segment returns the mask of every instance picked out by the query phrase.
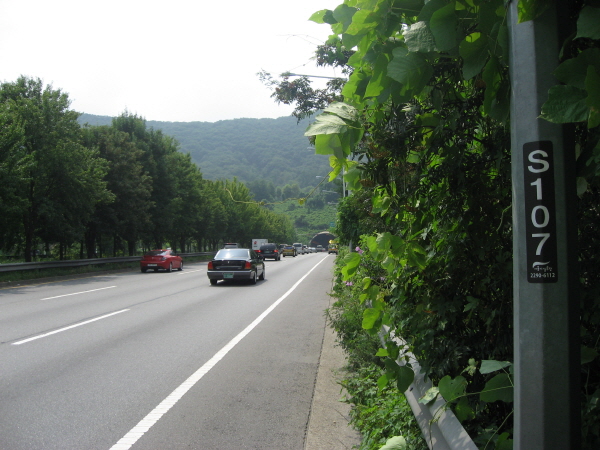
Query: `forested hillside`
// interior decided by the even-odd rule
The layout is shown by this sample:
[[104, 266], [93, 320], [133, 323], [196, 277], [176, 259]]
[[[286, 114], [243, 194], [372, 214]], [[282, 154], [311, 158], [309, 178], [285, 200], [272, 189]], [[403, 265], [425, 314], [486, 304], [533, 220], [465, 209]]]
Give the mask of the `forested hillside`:
[[[244, 183], [260, 180], [272, 181], [275, 187], [296, 184], [301, 188], [306, 188], [317, 184], [316, 175], [327, 175], [330, 169], [328, 157], [319, 155], [308, 149], [309, 143], [303, 134], [310, 120], [304, 120], [299, 123], [295, 117], [282, 117], [277, 119], [238, 119], [213, 122], [172, 122], [146, 121], [147, 127], [162, 131], [166, 135], [173, 136], [180, 144], [182, 153], [190, 153], [192, 160], [199, 166], [204, 178], [212, 180], [237, 178]], [[84, 114], [78, 119], [81, 124], [88, 123], [92, 125], [110, 125], [112, 117]]]
[[[4, 256], [31, 261], [39, 257], [65, 259], [128, 255], [132, 256], [151, 248], [171, 247], [175, 251], [215, 250], [223, 242], [249, 243], [254, 236], [265, 236], [275, 242], [293, 242], [298, 236], [289, 217], [274, 212], [258, 203], [247, 185], [236, 179], [211, 180], [205, 178], [189, 153], [181, 153], [177, 139], [149, 126], [141, 117], [125, 113], [116, 118], [82, 127], [78, 121], [79, 113], [70, 109], [69, 95], [44, 84], [41, 80], [23, 76], [15, 81], [0, 84], [0, 229], [0, 259]], [[300, 187], [294, 185], [278, 192], [300, 193]], [[311, 198], [311, 206], [316, 207], [318, 202]]]

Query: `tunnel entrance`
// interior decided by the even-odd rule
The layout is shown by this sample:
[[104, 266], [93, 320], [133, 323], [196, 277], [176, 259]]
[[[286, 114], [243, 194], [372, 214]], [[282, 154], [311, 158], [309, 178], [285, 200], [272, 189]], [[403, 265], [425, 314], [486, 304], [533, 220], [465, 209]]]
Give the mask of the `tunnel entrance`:
[[317, 234], [311, 239], [311, 240], [309, 244], [310, 247], [315, 247], [320, 244], [323, 248], [327, 249], [329, 245], [329, 241], [335, 239], [334, 235], [328, 232], [322, 232]]

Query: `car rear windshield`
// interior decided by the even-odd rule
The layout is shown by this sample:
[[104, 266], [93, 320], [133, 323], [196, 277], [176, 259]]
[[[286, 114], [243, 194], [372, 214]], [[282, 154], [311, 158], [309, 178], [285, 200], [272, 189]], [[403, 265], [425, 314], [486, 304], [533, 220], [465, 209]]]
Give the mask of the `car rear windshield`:
[[248, 249], [237, 249], [234, 248], [230, 249], [225, 249], [219, 250], [215, 256], [215, 259], [225, 259], [242, 258], [246, 259], [249, 257], [249, 253]]
[[145, 256], [161, 256], [166, 254], [166, 251], [161, 251], [158, 250], [154, 251], [150, 251], [145, 254]]
[[267, 244], [260, 247], [261, 252], [262, 251], [267, 250], [273, 250], [277, 248], [278, 247], [274, 244]]

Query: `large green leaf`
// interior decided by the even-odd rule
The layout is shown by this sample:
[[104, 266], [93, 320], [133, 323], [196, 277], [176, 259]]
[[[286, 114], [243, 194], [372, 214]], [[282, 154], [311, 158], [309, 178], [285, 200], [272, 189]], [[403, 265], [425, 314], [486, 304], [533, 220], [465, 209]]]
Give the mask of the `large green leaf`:
[[345, 265], [342, 268], [343, 281], [346, 281], [354, 275], [361, 260], [361, 256], [357, 253], [353, 252], [345, 256], [343, 261]]
[[362, 173], [356, 164], [349, 164], [347, 169], [345, 172], [343, 177], [347, 184], [347, 189], [354, 191], [359, 191], [362, 187], [360, 181]]
[[501, 370], [512, 365], [512, 363], [508, 361], [484, 360], [482, 360], [481, 365], [479, 370], [481, 374], [487, 374], [496, 371]]
[[500, 373], [487, 382], [483, 390], [480, 394], [480, 399], [486, 402], [503, 401], [509, 403], [513, 401], [513, 384], [510, 375], [506, 373]]
[[554, 74], [560, 82], [583, 89], [585, 89], [585, 80], [587, 76], [587, 70], [588, 66], [594, 67], [599, 74], [600, 72], [600, 49], [596, 48], [587, 49], [579, 54], [575, 58], [569, 59], [560, 64], [554, 72]]
[[455, 13], [455, 2], [452, 2], [447, 5], [434, 12], [431, 18], [429, 26], [434, 37], [436, 48], [441, 51], [446, 51], [456, 47], [458, 18]]
[[580, 12], [577, 24], [577, 38], [584, 37], [582, 38], [600, 39], [600, 8], [590, 7], [592, 6], [586, 6]]
[[593, 66], [588, 66], [586, 79], [585, 81], [585, 85], [588, 95], [586, 100], [586, 104], [589, 108], [588, 128], [593, 128], [600, 125], [600, 76], [596, 71]]
[[444, 376], [440, 381], [438, 386], [439, 392], [442, 396], [447, 402], [451, 402], [456, 399], [465, 395], [467, 384], [467, 382], [465, 378], [461, 376], [457, 376], [457, 377], [453, 379], [449, 376]]
[[385, 373], [379, 377], [377, 381], [377, 384], [380, 391], [382, 391], [389, 383], [390, 379], [387, 374], [388, 373]]
[[401, 436], [395, 436], [387, 440], [385, 445], [378, 450], [403, 450], [407, 449], [407, 443], [405, 438]]
[[428, 53], [436, 50], [436, 46], [434, 36], [429, 28], [428, 24], [422, 21], [411, 25], [404, 33], [405, 41], [410, 52], [417, 52]]
[[340, 140], [340, 135], [336, 134], [322, 134], [316, 136], [315, 141], [315, 153], [323, 155], [334, 155], [338, 159], [344, 159], [345, 157], [343, 146]]
[[343, 33], [342, 36], [342, 44], [347, 48], [354, 48], [354, 47], [358, 46], [365, 36], [362, 34], [355, 34]]
[[313, 13], [309, 19], [311, 21], [321, 24], [325, 23], [329, 24], [333, 24], [337, 22], [333, 16], [333, 11], [325, 9]]
[[342, 90], [344, 97], [352, 99], [353, 97], [358, 96], [362, 97], [361, 91], [365, 82], [368, 86], [369, 78], [362, 71], [357, 70], [352, 73], [349, 79], [345, 84]]
[[312, 136], [324, 134], [339, 134], [347, 131], [347, 124], [343, 119], [334, 114], [328, 114], [325, 113], [318, 115], [315, 121], [308, 126], [304, 136]]
[[352, 22], [353, 16], [357, 11], [357, 9], [349, 6], [345, 4], [340, 4], [333, 12], [333, 16], [338, 23], [342, 24], [342, 33], [345, 32]]
[[398, 390], [401, 392], [405, 392], [410, 386], [414, 380], [414, 373], [412, 369], [407, 366], [400, 366], [396, 373], [396, 378]]
[[378, 322], [381, 316], [381, 310], [374, 308], [368, 308], [363, 311], [363, 315], [362, 328], [366, 330], [373, 329]]
[[586, 364], [592, 361], [598, 356], [598, 352], [594, 349], [589, 347], [583, 346], [581, 346], [581, 364]]
[[342, 102], [334, 102], [324, 109], [324, 112], [334, 114], [338, 116], [343, 119], [351, 121], [358, 121], [358, 113], [356, 109], [352, 106]]
[[513, 439], [510, 439], [510, 434], [507, 432], [500, 434], [496, 443], [495, 450], [513, 450]]
[[408, 242], [406, 246], [406, 254], [409, 265], [417, 268], [422, 271], [426, 266], [427, 259], [425, 250], [416, 242]]
[[432, 386], [432, 387], [428, 389], [424, 395], [417, 401], [422, 404], [427, 404], [431, 402], [436, 399], [439, 393], [439, 388], [435, 386]]
[[503, 19], [504, 15], [499, 15], [497, 12], [500, 7], [504, 14], [504, 9], [502, 0], [489, 0], [491, 1], [479, 2], [478, 20], [479, 24], [478, 30], [487, 35], [492, 35], [494, 29], [497, 25], [499, 21], [505, 22]]
[[386, 231], [386, 232], [378, 234], [376, 239], [378, 250], [382, 251], [386, 251], [390, 248], [391, 242], [391, 236], [392, 236], [390, 232]]
[[352, 22], [345, 32], [345, 33], [353, 35], [358, 36], [364, 35], [377, 26], [377, 23], [372, 12], [368, 10], [359, 10], [353, 15]]
[[465, 79], [469, 79], [480, 73], [486, 62], [489, 55], [487, 38], [479, 33], [471, 33], [460, 43], [459, 50], [460, 55], [463, 59], [463, 75]]
[[389, 58], [387, 53], [381, 53], [378, 57], [376, 62], [374, 66], [374, 72], [366, 91], [365, 94], [366, 97], [374, 97], [379, 96], [386, 86], [389, 84], [387, 74], [387, 67], [389, 63]]
[[461, 422], [475, 418], [475, 412], [471, 406], [466, 396], [461, 398], [460, 399], [455, 406], [454, 411], [456, 416]]
[[428, 82], [433, 72], [432, 67], [423, 55], [418, 53], [408, 53], [405, 48], [399, 47], [393, 50], [393, 59], [388, 65], [388, 76], [406, 86], [407, 88], [412, 89], [415, 94], [418, 94]]
[[484, 112], [489, 115], [491, 114], [493, 105], [501, 85], [502, 79], [500, 71], [500, 65], [496, 57], [491, 57], [485, 67], [482, 76], [486, 86], [484, 96]]
[[518, 0], [518, 23], [522, 23], [528, 21], [536, 19], [552, 5], [552, 2], [545, 0]]
[[426, 1], [418, 15], [418, 21], [429, 22], [436, 11], [446, 6], [446, 0], [430, 0]]
[[588, 121], [589, 109], [586, 103], [587, 94], [585, 90], [570, 86], [559, 85], [552, 87], [549, 91], [549, 97], [542, 107], [542, 112], [541, 117], [553, 123], [567, 123]]

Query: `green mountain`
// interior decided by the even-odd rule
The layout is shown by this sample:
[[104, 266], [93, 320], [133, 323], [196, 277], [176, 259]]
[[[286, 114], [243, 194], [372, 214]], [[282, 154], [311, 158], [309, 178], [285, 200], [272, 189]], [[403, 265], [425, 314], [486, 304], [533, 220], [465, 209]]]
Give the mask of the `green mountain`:
[[[247, 183], [259, 180], [271, 181], [275, 187], [296, 184], [304, 190], [316, 185], [319, 181], [316, 176], [325, 176], [330, 170], [328, 156], [317, 155], [309, 147], [309, 141], [303, 134], [311, 120], [304, 120], [297, 124], [296, 118], [290, 116], [273, 119], [250, 119], [246, 118], [211, 122], [174, 122], [146, 121], [147, 126], [173, 137], [180, 143], [182, 152], [191, 154], [192, 159], [200, 168], [204, 178], [212, 180], [237, 178], [242, 182]], [[112, 117], [83, 114], [79, 120], [81, 124], [87, 123], [91, 125], [111, 125]]]

